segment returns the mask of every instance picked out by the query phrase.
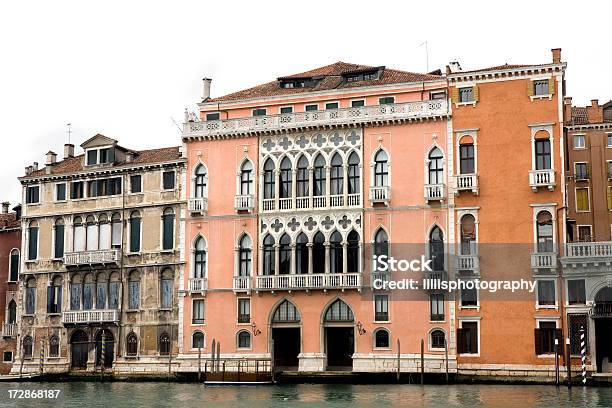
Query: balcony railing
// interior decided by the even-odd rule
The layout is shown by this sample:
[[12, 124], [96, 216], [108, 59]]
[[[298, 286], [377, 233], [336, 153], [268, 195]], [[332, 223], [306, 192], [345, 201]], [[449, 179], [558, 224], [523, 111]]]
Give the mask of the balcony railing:
[[470, 191], [474, 194], [478, 194], [478, 176], [475, 174], [460, 174], [455, 177], [456, 185], [456, 192], [465, 191]]
[[426, 201], [443, 201], [446, 197], [446, 190], [444, 184], [426, 184], [424, 187], [424, 197]]
[[573, 264], [595, 263], [595, 264], [603, 262], [603, 263], [612, 262], [612, 241], [601, 241], [599, 242], [579, 242], [567, 243], [565, 246], [564, 256], [561, 260], [565, 266], [570, 266]]
[[535, 253], [531, 254], [531, 265], [532, 269], [536, 271], [541, 270], [553, 270], [557, 268], [557, 252], [543, 252], [541, 253]]
[[68, 311], [62, 312], [62, 322], [65, 324], [83, 324], [106, 323], [118, 323], [120, 319], [120, 311], [115, 309], [111, 310], [90, 310]]
[[335, 208], [348, 206], [349, 207], [359, 207], [361, 204], [361, 196], [360, 192], [355, 194], [344, 194], [324, 196], [300, 197], [262, 199], [262, 206], [263, 212], [278, 211], [306, 210], [318, 208]]
[[3, 324], [2, 325], [2, 337], [15, 337], [17, 333], [17, 325], [14, 323], [5, 323]]
[[371, 203], [382, 203], [388, 205], [390, 198], [390, 186], [371, 186], [369, 193], [369, 199]]
[[235, 276], [233, 279], [233, 290], [236, 291], [249, 291], [251, 288], [251, 277], [249, 276]]
[[456, 267], [458, 271], [472, 271], [477, 274], [479, 270], [479, 255], [475, 254], [463, 255], [461, 254], [456, 256]]
[[192, 213], [198, 213], [202, 214], [208, 211], [208, 205], [207, 198], [201, 197], [198, 198], [190, 198], [188, 201], [188, 211]]
[[252, 211], [254, 208], [254, 200], [253, 195], [236, 195], [235, 198], [235, 210], [238, 211]]
[[108, 264], [117, 263], [119, 260], [119, 249], [108, 249], [106, 250], [96, 250], [72, 252], [66, 252], [64, 256], [64, 265], [69, 266], [87, 265], [96, 264]]
[[449, 115], [447, 100], [430, 100], [401, 103], [337, 109], [320, 111], [298, 112], [285, 114], [238, 118], [212, 121], [194, 122], [184, 123], [183, 138], [211, 137], [223, 135], [263, 134], [274, 133], [284, 130], [294, 130], [298, 129], [373, 123], [382, 123], [431, 117], [439, 117]]
[[552, 191], [554, 190], [555, 184], [555, 171], [551, 169], [544, 170], [529, 170], [529, 185], [535, 193], [539, 187], [545, 187]]
[[207, 290], [207, 278], [189, 278], [189, 280], [188, 287], [190, 292], [202, 292]]
[[265, 275], [257, 276], [256, 285], [256, 290], [298, 290], [321, 289], [360, 289], [362, 285], [362, 273], [325, 273], [323, 274], [304, 274], [282, 275]]
[[596, 302], [593, 306], [590, 313], [593, 318], [608, 318], [612, 317], [612, 301], [606, 301], [604, 302]]

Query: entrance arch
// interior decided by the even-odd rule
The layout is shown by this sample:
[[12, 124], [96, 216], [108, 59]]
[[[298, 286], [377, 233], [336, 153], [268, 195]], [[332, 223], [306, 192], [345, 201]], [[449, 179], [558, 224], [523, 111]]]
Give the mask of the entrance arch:
[[612, 286], [604, 286], [598, 290], [594, 298], [594, 303], [592, 316], [595, 322], [595, 337], [596, 361], [597, 371], [601, 373], [612, 373], [612, 343], [610, 340], [612, 337]]
[[71, 368], [74, 370], [79, 370], [87, 368], [89, 346], [89, 338], [87, 334], [82, 330], [77, 330], [72, 334], [70, 339], [71, 351]]
[[323, 324], [325, 351], [327, 359], [327, 370], [352, 370], [352, 357], [355, 350], [354, 315], [350, 307], [342, 299], [335, 299], [326, 309], [323, 315]]
[[104, 335], [104, 357], [105, 355], [104, 364], [104, 368], [111, 368], [113, 363], [114, 355], [114, 346], [115, 340], [113, 335], [111, 331], [107, 329], [102, 329], [97, 332], [95, 339], [96, 358], [95, 362], [97, 367], [102, 367], [102, 340]]
[[287, 299], [283, 299], [274, 309], [271, 318], [271, 328], [273, 344], [274, 362], [275, 367], [287, 369], [296, 369], [299, 365], [299, 361], [298, 357], [301, 351], [301, 316], [296, 306]]

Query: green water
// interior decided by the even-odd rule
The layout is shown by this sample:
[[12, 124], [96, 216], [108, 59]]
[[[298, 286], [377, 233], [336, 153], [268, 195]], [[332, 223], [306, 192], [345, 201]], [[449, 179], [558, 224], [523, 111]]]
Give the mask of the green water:
[[[312, 385], [308, 384], [273, 386], [211, 387], [195, 384], [153, 382], [143, 383], [119, 383], [69, 382], [65, 383], [0, 383], [0, 407], [117, 407], [208, 407], [219, 408], [232, 407], [265, 408], [284, 407], [345, 407], [358, 408], [429, 406], [438, 407], [612, 407], [612, 388], [590, 388], [574, 387], [570, 392], [564, 387], [529, 385], [430, 385], [426, 386], [412, 385]], [[56, 389], [61, 391], [58, 400], [10, 400], [8, 392], [12, 389]]]

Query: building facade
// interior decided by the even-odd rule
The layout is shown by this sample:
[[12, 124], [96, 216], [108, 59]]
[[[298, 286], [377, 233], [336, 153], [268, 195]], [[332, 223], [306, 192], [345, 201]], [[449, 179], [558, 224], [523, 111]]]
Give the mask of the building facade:
[[178, 310], [177, 305], [178, 285], [183, 269], [182, 237], [184, 161], [178, 147], [139, 151], [124, 148], [112, 139], [99, 134], [82, 143], [83, 154], [74, 156], [74, 145], [65, 145], [64, 160], [57, 161], [55, 152], [48, 152], [45, 168], [39, 169], [37, 163], [26, 168], [26, 175], [20, 178], [23, 188], [22, 247], [18, 316], [20, 349], [11, 372], [55, 372], [107, 370], [115, 372], [167, 372], [177, 349]]

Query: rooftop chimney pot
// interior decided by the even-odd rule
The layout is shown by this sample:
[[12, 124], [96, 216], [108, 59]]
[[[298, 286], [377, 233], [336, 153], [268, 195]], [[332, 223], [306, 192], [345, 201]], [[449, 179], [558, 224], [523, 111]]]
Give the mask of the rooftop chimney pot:
[[457, 61], [451, 61], [448, 66], [449, 70], [450, 68], [450, 73], [454, 73], [462, 71], [462, 69], [460, 63]]
[[210, 94], [212, 78], [203, 78], [203, 87], [202, 100], [204, 101], [210, 99]]
[[7, 201], [3, 202], [2, 203], [2, 214], [7, 214], [8, 212], [10, 203]]
[[33, 171], [37, 171], [38, 169], [38, 162], [34, 162], [32, 168]]
[[56, 164], [57, 155], [55, 152], [51, 151], [49, 151], [46, 155], [46, 165], [49, 166]]
[[74, 157], [74, 146], [75, 145], [68, 143], [64, 145], [64, 159]]
[[592, 99], [591, 102], [592, 107], [597, 108], [599, 107], [599, 103], [598, 99]]
[[561, 48], [553, 48], [555, 49], [551, 49], [552, 55], [552, 60], [553, 64], [557, 64], [561, 63]]

